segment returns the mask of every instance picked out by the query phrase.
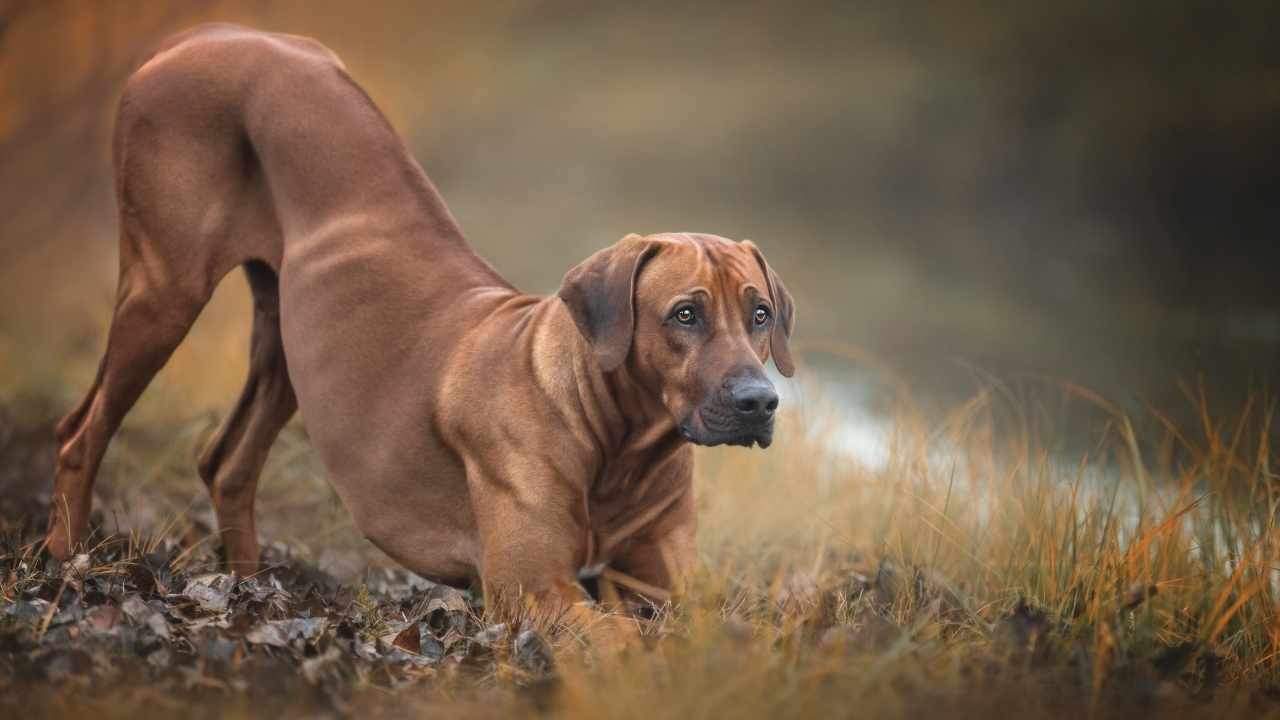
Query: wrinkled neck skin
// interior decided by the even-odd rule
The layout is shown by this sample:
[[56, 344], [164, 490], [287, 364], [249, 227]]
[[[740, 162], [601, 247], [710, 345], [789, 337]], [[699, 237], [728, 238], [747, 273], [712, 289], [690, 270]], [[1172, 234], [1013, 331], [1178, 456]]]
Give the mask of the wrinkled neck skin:
[[579, 368], [576, 386], [579, 394], [574, 399], [580, 406], [591, 402], [601, 409], [601, 415], [609, 420], [597, 432], [596, 443], [614, 461], [631, 458], [657, 462], [688, 444], [678, 432], [677, 423], [659, 397], [645, 388], [629, 363], [614, 371], [606, 373], [593, 361]]
[[[691, 489], [692, 446], [678, 431], [677, 422], [663, 403], [660, 391], [640, 375], [634, 355], [619, 369], [606, 373], [596, 361], [588, 342], [580, 335], [561, 299], [555, 296], [540, 298], [528, 311], [547, 315], [546, 322], [524, 324], [526, 328], [542, 327], [529, 345], [543, 397], [566, 422], [584, 456], [593, 458], [593, 467], [584, 468], [590, 530], [596, 538], [586, 563], [609, 561], [608, 556], [660, 520], [665, 511]], [[561, 367], [543, 365], [540, 358], [555, 358]], [[566, 338], [578, 346], [565, 348]]]

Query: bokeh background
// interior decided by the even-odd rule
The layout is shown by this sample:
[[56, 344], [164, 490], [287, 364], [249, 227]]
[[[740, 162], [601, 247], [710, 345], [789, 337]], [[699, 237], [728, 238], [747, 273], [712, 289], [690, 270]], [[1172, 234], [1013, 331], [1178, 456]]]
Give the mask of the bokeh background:
[[[88, 631], [54, 654], [78, 575], [32, 561], [47, 515], [54, 456], [52, 423], [85, 392], [102, 351], [115, 293], [117, 250], [109, 145], [115, 106], [127, 76], [165, 35], [214, 19], [315, 37], [335, 50], [408, 142], [480, 253], [522, 289], [551, 293], [568, 267], [629, 232], [702, 230], [759, 242], [798, 300], [797, 377], [785, 383], [777, 443], [768, 450], [698, 449], [699, 584], [689, 601], [659, 615], [668, 639], [624, 665], [562, 662], [565, 717], [825, 716], [856, 703], [872, 716], [1014, 716], [1129, 717], [1273, 715], [1280, 685], [1280, 557], [1274, 384], [1280, 367], [1280, 1], [979, 2], [547, 2], [487, 0], [0, 0], [0, 617], [0, 708], [48, 695], [60, 716], [140, 716], [161, 701], [228, 717], [266, 714], [292, 696], [297, 665], [213, 660], [213, 638], [176, 623], [173, 650], [112, 636], [110, 657], [81, 655]], [[142, 568], [176, 567], [143, 552], [172, 546], [184, 572], [218, 568], [214, 513], [193, 461], [237, 398], [246, 368], [250, 307], [243, 277], [234, 272], [116, 437], [94, 490], [94, 537], [129, 543], [128, 572], [96, 548], [92, 574], [118, 588], [91, 601], [110, 612]], [[284, 567], [313, 565], [351, 590], [384, 587], [390, 563], [354, 528], [296, 420], [275, 443], [256, 502], [261, 540]], [[441, 665], [439, 679], [393, 695], [356, 668], [343, 681], [401, 718], [406, 707], [471, 718], [544, 701], [549, 686], [486, 664], [474, 707], [463, 675]], [[44, 685], [11, 683], [21, 660], [14, 627], [37, 590], [54, 604], [39, 617]], [[108, 688], [91, 688], [66, 667], [112, 667]], [[313, 589], [297, 586], [292, 612], [318, 618]], [[152, 667], [113, 696], [119, 668]], [[377, 715], [324, 704], [321, 714]]]
[[[758, 241], [794, 292], [800, 309], [799, 341], [812, 374], [855, 384], [865, 375], [890, 372], [927, 397], [964, 397], [981, 383], [1053, 376], [1093, 389], [1120, 406], [1192, 411], [1177, 383], [1203, 384], [1214, 401], [1232, 402], [1265, 386], [1280, 360], [1280, 294], [1276, 283], [1280, 134], [1280, 5], [1265, 2], [991, 3], [879, 3], [318, 2], [5, 0], [0, 8], [0, 386], [45, 385], [74, 401], [93, 374], [114, 294], [117, 246], [108, 143], [116, 101], [126, 77], [158, 39], [200, 21], [223, 20], [316, 37], [338, 53], [407, 140], [481, 254], [524, 290], [550, 293], [569, 265], [630, 231], [699, 230]], [[243, 279], [231, 276], [160, 380], [165, 402], [187, 411], [228, 409], [243, 379], [249, 310]]]

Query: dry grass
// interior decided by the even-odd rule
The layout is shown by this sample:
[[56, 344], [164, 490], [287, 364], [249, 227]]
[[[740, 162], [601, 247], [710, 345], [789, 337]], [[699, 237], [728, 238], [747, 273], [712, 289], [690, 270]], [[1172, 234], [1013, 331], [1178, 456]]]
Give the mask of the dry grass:
[[1275, 686], [1277, 654], [1275, 492], [1270, 467], [1271, 404], [1253, 403], [1229, 423], [1205, 416], [1198, 430], [1168, 428], [1168, 438], [1147, 450], [1119, 414], [1089, 457], [1056, 458], [1026, 426], [998, 433], [1000, 410], [990, 393], [976, 397], [935, 428], [906, 418], [893, 429], [888, 467], [870, 472], [843, 457], [820, 431], [827, 421], [789, 419], [784, 444], [766, 454], [705, 452], [700, 482], [706, 576], [665, 630], [681, 640], [635, 660], [625, 672], [578, 677], [569, 714], [650, 717], [870, 714], [881, 716], [1015, 712], [1020, 715], [1116, 714], [1161, 709], [1186, 713], [1260, 712], [1259, 698]]
[[[809, 400], [782, 420], [778, 444], [768, 451], [700, 450], [698, 485], [704, 570], [691, 593], [647, 625], [645, 646], [608, 660], [586, 651], [572, 635], [559, 636], [557, 681], [531, 685], [500, 658], [479, 676], [437, 678], [392, 692], [355, 684], [351, 711], [378, 714], [433, 708], [470, 716], [500, 714], [536, 706], [567, 717], [880, 716], [978, 715], [993, 712], [1054, 716], [1164, 711], [1211, 716], [1275, 711], [1280, 626], [1276, 617], [1276, 489], [1271, 467], [1272, 403], [1259, 397], [1228, 419], [1214, 419], [1204, 407], [1199, 428], [1164, 427], [1163, 439], [1138, 438], [1129, 419], [1085, 390], [1067, 387], [1067, 396], [1111, 412], [1111, 421], [1092, 436], [1092, 450], [1067, 458], [1046, 425], [995, 386], [933, 423], [902, 394], [896, 405], [883, 467], [867, 468], [836, 441], [840, 412], [815, 400], [817, 388], [799, 394]], [[116, 508], [133, 509], [135, 526], [196, 539], [208, 510], [189, 460], [214, 424], [209, 416], [135, 428], [118, 442], [103, 483]], [[363, 546], [325, 484], [300, 430], [288, 431], [267, 470], [261, 512], [266, 540], [282, 540], [314, 557], [343, 548], [376, 565], [382, 561]], [[220, 712], [254, 714], [254, 707], [231, 694], [216, 701]]]

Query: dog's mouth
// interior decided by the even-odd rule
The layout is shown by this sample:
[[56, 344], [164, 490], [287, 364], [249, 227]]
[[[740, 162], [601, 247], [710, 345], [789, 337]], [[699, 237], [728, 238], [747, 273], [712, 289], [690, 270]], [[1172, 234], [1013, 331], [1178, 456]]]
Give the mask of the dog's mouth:
[[686, 421], [679, 424], [679, 431], [686, 440], [697, 445], [709, 447], [726, 445], [750, 448], [756, 445], [763, 449], [771, 446], [773, 434], [773, 419], [754, 424], [747, 424], [731, 421], [724, 415], [717, 413], [714, 409], [704, 408], [694, 412]]

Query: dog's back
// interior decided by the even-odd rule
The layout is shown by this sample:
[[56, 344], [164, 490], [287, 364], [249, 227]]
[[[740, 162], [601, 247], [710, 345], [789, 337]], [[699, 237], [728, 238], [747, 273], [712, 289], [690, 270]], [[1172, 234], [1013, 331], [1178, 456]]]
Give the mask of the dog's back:
[[[384, 185], [409, 193], [402, 178], [389, 178], [402, 170], [387, 167], [388, 159], [407, 155], [398, 139], [358, 86], [350, 81], [338, 57], [314, 41], [221, 24], [200, 26], [168, 40], [130, 77], [120, 103], [114, 142], [117, 188], [121, 213], [140, 232], [122, 234], [123, 253], [135, 252], [180, 264], [196, 252], [213, 267], [202, 268], [215, 282], [226, 272], [248, 260], [262, 260], [278, 272], [282, 256], [281, 231], [306, 232], [306, 224], [369, 210], [370, 188], [381, 174]], [[148, 247], [129, 247], [135, 241]]]

